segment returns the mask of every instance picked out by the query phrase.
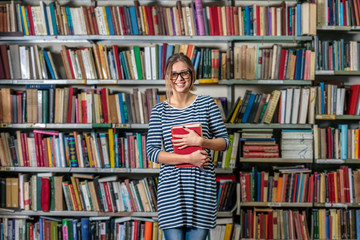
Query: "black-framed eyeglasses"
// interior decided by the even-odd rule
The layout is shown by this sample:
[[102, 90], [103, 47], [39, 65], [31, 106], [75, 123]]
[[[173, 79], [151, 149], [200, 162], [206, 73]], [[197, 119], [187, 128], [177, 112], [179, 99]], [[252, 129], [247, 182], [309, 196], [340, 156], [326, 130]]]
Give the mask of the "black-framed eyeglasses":
[[193, 73], [189, 70], [187, 71], [183, 71], [178, 73], [176, 72], [171, 72], [170, 75], [170, 79], [174, 81], [177, 80], [179, 75], [180, 75], [182, 79], [187, 80], [189, 80], [191, 77], [191, 73]]

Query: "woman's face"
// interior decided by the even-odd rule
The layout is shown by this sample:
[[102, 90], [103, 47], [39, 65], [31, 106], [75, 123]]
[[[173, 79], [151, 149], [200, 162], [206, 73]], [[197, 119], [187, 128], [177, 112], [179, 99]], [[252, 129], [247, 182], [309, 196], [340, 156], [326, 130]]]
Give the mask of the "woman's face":
[[178, 61], [172, 65], [172, 69], [170, 75], [171, 86], [174, 92], [183, 93], [189, 92], [191, 85], [192, 80], [191, 77], [191, 71], [184, 62], [180, 61]]

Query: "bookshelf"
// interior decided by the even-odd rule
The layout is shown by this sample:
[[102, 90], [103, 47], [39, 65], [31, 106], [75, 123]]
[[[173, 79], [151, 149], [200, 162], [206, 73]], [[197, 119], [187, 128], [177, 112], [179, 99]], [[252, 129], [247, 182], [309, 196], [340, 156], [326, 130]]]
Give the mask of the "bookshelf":
[[[270, 44], [278, 43], [285, 44], [286, 48], [294, 48], [299, 46], [307, 49], [313, 48], [308, 45], [304, 47], [303, 43], [308, 43], [313, 40], [313, 36], [195, 36], [172, 36], [92, 35], [18, 36], [0, 35], [0, 44], [16, 44], [30, 46], [34, 44], [47, 47], [51, 46], [51, 50], [56, 56], [60, 63], [62, 63], [59, 55], [61, 45], [65, 45], [70, 48], [81, 46], [91, 46], [95, 44], [103, 44], [109, 46], [115, 45], [127, 47], [137, 45], [141, 48], [149, 45], [166, 43], [173, 44], [193, 44], [197, 47], [212, 47], [219, 48], [222, 52], [228, 48], [232, 49], [240, 44], [249, 43], [262, 45], [263, 43]], [[36, 79], [4, 79], [0, 80], [0, 85], [17, 89], [22, 88], [26, 85], [31, 84], [45, 85], [52, 84], [61, 88], [69, 86], [89, 87], [94, 89], [107, 88], [123, 88], [127, 89], [148, 87], [159, 87], [164, 85], [165, 81], [160, 78], [145, 81], [112, 79], [66, 79], [62, 65], [58, 70], [61, 78], [54, 80], [46, 79], [42, 80]], [[144, 133], [148, 128], [148, 124], [130, 123], [101, 123], [12, 123], [0, 123], [1, 128], [7, 131], [40, 129], [74, 131], [72, 130], [86, 131], [91, 130], [100, 131], [112, 128], [121, 131], [135, 131], [140, 130]], [[205, 92], [209, 91], [216, 94], [217, 88], [224, 88], [227, 95], [229, 106], [234, 103], [238, 88], [253, 88], [270, 86], [275, 88], [292, 87], [307, 87], [312, 86], [312, 81], [298, 80], [263, 79], [249, 80], [228, 78], [219, 79], [219, 85], [202, 85], [195, 83], [198, 88], [205, 88]], [[37, 167], [0, 167], [0, 172], [11, 175], [19, 173], [95, 173], [101, 175], [114, 174], [134, 176], [138, 178], [144, 175], [155, 175], [159, 174], [159, 169], [115, 168], [73, 168], [69, 167], [63, 168]], [[25, 211], [9, 213], [0, 211], [0, 215], [5, 214], [12, 217], [33, 216], [66, 217], [70, 215], [77, 217], [128, 217], [126, 216], [156, 218], [158, 213], [134, 212], [104, 213], [100, 212], [68, 211], [53, 211], [49, 212], [35, 211]], [[313, 124], [288, 124], [272, 123], [268, 124], [238, 123], [225, 123], [230, 133], [238, 130], [258, 128], [273, 129], [280, 131], [284, 129], [312, 129]], [[314, 159], [285, 159], [281, 158], [269, 159], [239, 158], [239, 163], [253, 163], [257, 165], [262, 162], [293, 164], [303, 163], [307, 164], [312, 163]], [[240, 207], [264, 207], [278, 208], [285, 207], [298, 208], [311, 208], [312, 204], [288, 203], [241, 203]], [[133, 4], [132, 0], [122, 3], [97, 0], [98, 1], [76, 0], [74, 6], [91, 4], [92, 6]], [[281, 0], [269, 1], [263, 0], [257, 0], [261, 6], [280, 6]], [[215, 170], [216, 174], [238, 174], [237, 169], [223, 169], [219, 168]], [[230, 218], [234, 216], [234, 210], [226, 212], [218, 212], [218, 218]], [[229, 2], [225, 1], [202, 0], [205, 6], [210, 6], [214, 3], [224, 5]], [[161, 4], [175, 6], [176, 0], [169, 1], [162, 0], [155, 1]], [[140, 5], [153, 4], [153, 0], [140, 0]], [[235, 6], [244, 6], [248, 4], [233, 1]], [[69, 3], [67, 1], [59, 0], [60, 5]], [[294, 4], [298, 1], [290, 0], [286, 4]], [[32, 1], [31, 5], [37, 5], [40, 1]], [[185, 5], [190, 1], [184, 1]]]

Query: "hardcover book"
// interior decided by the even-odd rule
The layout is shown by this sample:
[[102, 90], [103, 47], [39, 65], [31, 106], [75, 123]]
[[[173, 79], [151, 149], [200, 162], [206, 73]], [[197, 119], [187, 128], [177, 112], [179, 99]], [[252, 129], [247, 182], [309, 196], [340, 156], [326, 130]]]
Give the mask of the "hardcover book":
[[[184, 135], [188, 134], [188, 131], [185, 130], [184, 127], [194, 130], [199, 136], [202, 136], [202, 128], [201, 123], [191, 123], [189, 124], [177, 125], [172, 127], [171, 130], [172, 137], [173, 135]], [[200, 146], [189, 146], [185, 148], [181, 149], [178, 148], [180, 147], [174, 146], [173, 147], [174, 153], [179, 154], [185, 155], [190, 154], [198, 150], [202, 150], [202, 147]], [[175, 165], [175, 167], [195, 167], [194, 165], [190, 164], [178, 164], [180, 165]], [[173, 139], [178, 139], [180, 138], [175, 138], [173, 137]]]

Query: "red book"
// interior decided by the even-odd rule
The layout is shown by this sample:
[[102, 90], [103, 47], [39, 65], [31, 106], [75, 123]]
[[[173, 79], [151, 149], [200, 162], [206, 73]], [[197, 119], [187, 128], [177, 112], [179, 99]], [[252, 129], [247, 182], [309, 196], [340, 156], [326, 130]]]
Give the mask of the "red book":
[[121, 18], [123, 33], [123, 35], [128, 35], [127, 30], [125, 16], [124, 7], [120, 6], [119, 5], [120, 18]]
[[256, 6], [256, 35], [259, 36], [260, 36], [260, 6]]
[[142, 156], [144, 158], [139, 160], [141, 161], [142, 159], [143, 163], [143, 168], [148, 168], [148, 164], [146, 150], [146, 137], [145, 135], [141, 135], [141, 140], [142, 152]]
[[74, 89], [75, 88], [71, 87], [69, 89], [69, 98], [68, 103], [69, 101], [68, 106], [69, 104], [68, 108], [68, 112], [67, 115], [68, 113], [67, 123], [71, 123], [71, 119], [72, 107], [73, 97], [72, 99], [73, 95]]
[[93, 6], [91, 6], [90, 9], [92, 17], [92, 19], [91, 19], [93, 23], [95, 33], [93, 34], [98, 35], [99, 35], [98, 27], [96, 18], [95, 11]]
[[[0, 79], [11, 79], [10, 69], [9, 64], [8, 58], [7, 49], [6, 45], [2, 44], [4, 45], [0, 45], [0, 53], [1, 57], [0, 64]], [[1, 63], [2, 61], [2, 65]]]
[[286, 29], [286, 23], [287, 25], [286, 16], [286, 4], [284, 0], [281, 4], [281, 22], [282, 24], [281, 29], [282, 35], [287, 35], [286, 32], [287, 32]]
[[232, 6], [229, 7], [230, 11], [230, 34], [227, 35], [235, 35], [235, 31], [234, 20], [234, 7]]
[[308, 184], [308, 180], [309, 176], [306, 174], [304, 178], [304, 182], [303, 187], [304, 185], [303, 190], [302, 199], [300, 199], [300, 202], [303, 202], [301, 203], [305, 202], [305, 192], [309, 190], [308, 186], [307, 188]]
[[243, 152], [274, 152], [278, 152], [279, 150], [278, 145], [244, 145], [243, 148]]
[[261, 212], [259, 217], [260, 223], [260, 239], [263, 239], [264, 237], [263, 230], [263, 225], [264, 227], [263, 222], [263, 220], [264, 214], [262, 213]]
[[82, 102], [81, 100], [82, 109], [82, 113], [81, 111], [82, 117], [82, 123], [88, 123], [87, 116], [87, 102], [88, 101], [84, 100]]
[[23, 151], [22, 150], [24, 165], [24, 167], [29, 167], [28, 157], [27, 156], [27, 140], [26, 133], [21, 133], [20, 137], [21, 139], [21, 143]]
[[33, 19], [31, 7], [29, 4], [26, 8], [28, 14], [29, 26], [30, 35], [35, 35], [35, 32]]
[[43, 166], [45, 167], [49, 167], [48, 151], [47, 146], [46, 139], [42, 139], [42, 147], [43, 157], [44, 155], [43, 159], [44, 163], [43, 161]]
[[360, 89], [360, 85], [351, 85], [350, 88], [350, 94], [349, 98], [350, 100], [348, 104], [348, 110], [347, 114], [354, 115], [356, 114], [356, 110], [359, 96]]
[[277, 152], [243, 152], [243, 157], [246, 158], [277, 158], [279, 157], [279, 153]]
[[213, 35], [211, 36], [215, 35], [214, 22], [213, 17], [214, 19], [213, 12], [213, 7], [209, 7], [209, 12], [208, 10], [209, 18], [209, 25], [210, 35]]
[[108, 182], [105, 182], [103, 183], [104, 189], [106, 200], [108, 207], [109, 212], [113, 212], [112, 199], [111, 201], [110, 191], [108, 186]]
[[42, 211], [44, 211], [48, 212], [50, 209], [50, 179], [48, 178], [41, 178], [41, 207]]
[[112, 49], [113, 47], [114, 58], [116, 67], [116, 71], [118, 74], [118, 79], [121, 80], [122, 80], [122, 77], [120, 63], [118, 50], [118, 46], [114, 45], [113, 45]]
[[299, 174], [297, 174], [296, 173], [295, 178], [293, 189], [294, 189], [293, 191], [292, 202], [297, 202], [296, 196], [297, 188], [297, 183], [299, 180]]
[[[189, 134], [187, 133], [189, 132], [184, 129], [185, 127], [193, 130], [200, 136], [202, 136], [202, 130], [201, 123], [193, 123], [189, 124], [179, 125], [174, 126], [171, 128], [171, 132], [172, 136], [175, 135], [184, 135]], [[181, 149], [178, 148], [180, 147], [174, 146], [173, 145], [173, 149], [174, 153], [184, 155], [190, 154], [196, 151], [201, 150], [202, 150], [202, 147], [200, 146], [189, 146], [185, 148]], [[190, 164], [182, 164], [178, 165], [175, 165], [175, 167], [195, 167], [194, 165]], [[178, 138], [172, 137], [174, 138], [172, 139], [180, 139]]]
[[134, 136], [131, 135], [127, 137], [128, 141], [128, 150], [129, 148], [128, 154], [129, 164], [130, 168], [136, 168], [135, 157], [134, 153], [135, 153]]
[[346, 2], [346, 0], [342, 0], [343, 8], [343, 20], [344, 26], [347, 26], [347, 10], [346, 5], [347, 7]]
[[41, 162], [40, 151], [40, 147], [38, 139], [39, 138], [39, 134], [35, 133], [34, 134], [35, 149], [37, 164], [37, 166], [40, 167], [42, 166]]
[[271, 210], [268, 214], [268, 230], [269, 228], [268, 235], [268, 239], [273, 239], [273, 213]]
[[139, 238], [138, 234], [139, 224], [139, 220], [134, 220], [134, 227], [133, 238], [134, 240]]
[[340, 169], [343, 169], [344, 173], [343, 175], [344, 179], [343, 178], [344, 184], [345, 192], [344, 190], [345, 196], [345, 202], [350, 202], [350, 195], [349, 182], [348, 167], [346, 166], [340, 166]]
[[218, 31], [218, 35], [223, 36], [222, 22], [222, 18], [221, 7], [217, 6], [217, 13], [218, 27], [219, 25]]
[[101, 100], [102, 108], [104, 119], [104, 123], [109, 123], [109, 121], [107, 109], [107, 98], [108, 92], [107, 88], [103, 88], [100, 90], [101, 96]]
[[284, 73], [284, 69], [286, 57], [286, 51], [288, 50], [284, 49], [281, 49], [280, 64], [278, 78], [279, 79], [281, 80], [285, 78], [283, 78]]
[[147, 22], [149, 31], [149, 35], [155, 35], [154, 33], [153, 20], [152, 22], [151, 8], [150, 6], [146, 6], [144, 7], [145, 9], [146, 18]]
[[71, 184], [68, 185], [69, 189], [71, 195], [70, 198], [73, 204], [74, 208], [75, 211], [79, 211], [79, 208], [77, 203], [75, 193], [74, 188], [75, 187]]
[[66, 49], [66, 53], [68, 60], [71, 71], [72, 78], [75, 79], [74, 71], [73, 66], [70, 55], [69, 49]]
[[230, 16], [230, 7], [228, 6], [225, 7], [226, 17], [227, 32], [227, 36], [230, 36], [231, 34], [231, 24], [230, 19], [231, 21]]
[[248, 202], [252, 201], [251, 196], [251, 188], [250, 184], [251, 182], [251, 178], [250, 174], [246, 174], [245, 176], [246, 182], [246, 196], [247, 202]]

